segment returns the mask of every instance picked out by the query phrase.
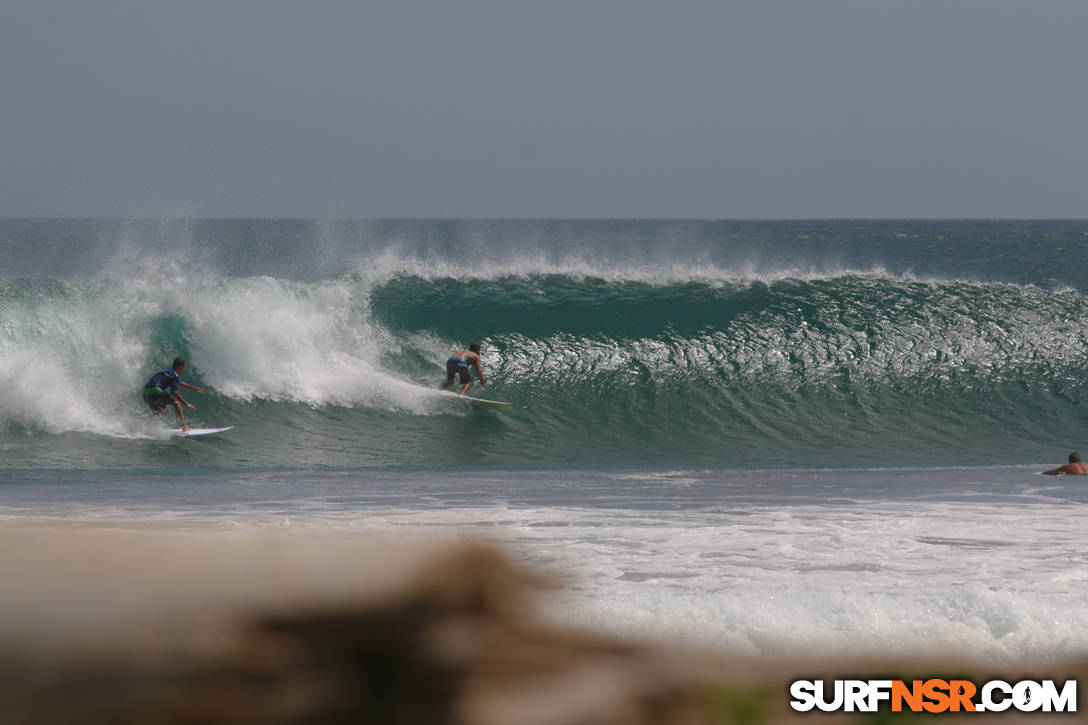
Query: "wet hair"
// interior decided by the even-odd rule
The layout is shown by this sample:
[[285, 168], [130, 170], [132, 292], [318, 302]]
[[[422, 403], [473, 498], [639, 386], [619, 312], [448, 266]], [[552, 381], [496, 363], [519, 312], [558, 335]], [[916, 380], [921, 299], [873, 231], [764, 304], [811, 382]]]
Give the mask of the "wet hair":
[[474, 342], [469, 345], [469, 349], [470, 351], [478, 354], [480, 351], [480, 345]]
[[172, 367], [176, 370], [186, 366], [186, 361], [184, 357], [178, 356], [173, 360]]
[[1070, 454], [1069, 459], [1070, 463], [1076, 462], [1080, 462], [1081, 460], [1080, 454], [1075, 452]]

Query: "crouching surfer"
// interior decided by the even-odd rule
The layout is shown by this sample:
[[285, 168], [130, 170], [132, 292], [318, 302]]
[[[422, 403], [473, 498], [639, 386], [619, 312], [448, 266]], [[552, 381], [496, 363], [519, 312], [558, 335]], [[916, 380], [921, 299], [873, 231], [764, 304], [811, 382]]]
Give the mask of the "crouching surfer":
[[174, 359], [171, 367], [153, 375], [143, 389], [142, 394], [143, 399], [150, 407], [155, 418], [169, 406], [174, 406], [182, 431], [188, 431], [192, 428], [186, 424], [181, 405], [185, 405], [192, 411], [196, 410], [195, 406], [184, 400], [179, 391], [180, 387], [200, 393], [204, 392], [201, 388], [182, 382], [180, 378], [186, 367], [186, 362], [184, 358], [179, 356]]
[[463, 395], [473, 386], [470, 368], [475, 368], [476, 374], [484, 388], [488, 389], [481, 369], [480, 348], [479, 343], [471, 343], [468, 350], [461, 350], [450, 357], [446, 364], [447, 379], [440, 387], [447, 390], [457, 376], [462, 386], [459, 394]]

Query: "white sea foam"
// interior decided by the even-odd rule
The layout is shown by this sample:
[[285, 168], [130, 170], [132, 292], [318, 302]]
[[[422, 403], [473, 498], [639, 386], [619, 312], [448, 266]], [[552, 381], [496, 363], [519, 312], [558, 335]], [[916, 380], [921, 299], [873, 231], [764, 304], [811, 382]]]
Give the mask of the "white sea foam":
[[[423, 413], [444, 410], [438, 391], [422, 388], [382, 367], [381, 356], [392, 343], [388, 334], [370, 321], [366, 289], [354, 279], [344, 278], [306, 284], [265, 277], [234, 279], [200, 275], [180, 276], [169, 266], [147, 276], [72, 281], [63, 292], [24, 293], [25, 300], [5, 301], [5, 323], [0, 333], [0, 425], [15, 424], [52, 433], [91, 432], [123, 437], [153, 437], [138, 391], [151, 374], [169, 365], [174, 356], [186, 350], [191, 363], [186, 380], [201, 372], [205, 386], [238, 401], [269, 400], [316, 406], [330, 405], [359, 406]], [[179, 325], [179, 336], [164, 349], [153, 348], [157, 326]]]
[[[826, 504], [748, 503], [695, 508], [587, 507], [573, 503], [559, 506], [450, 504], [384, 505], [373, 500], [361, 507], [337, 498], [197, 511], [158, 506], [141, 510], [110, 509], [94, 505], [60, 511], [7, 510], [0, 522], [50, 526], [51, 517], [63, 516], [67, 525], [82, 522], [206, 528], [222, 531], [257, 529], [282, 532], [444, 538], [483, 538], [499, 542], [520, 564], [557, 575], [566, 585], [544, 614], [559, 621], [646, 639], [685, 640], [738, 652], [769, 657], [843, 653], [875, 655], [953, 653], [1005, 663], [1088, 654], [1088, 543], [1078, 507], [1039, 503], [883, 501]], [[447, 484], [449, 497], [473, 487], [455, 476]], [[561, 477], [534, 486], [561, 486]], [[691, 481], [706, 479], [696, 471]]]
[[631, 636], [690, 640], [752, 654], [771, 656], [840, 653], [872, 654], [954, 652], [1005, 662], [1088, 653], [1088, 577], [1078, 574], [1085, 561], [1083, 528], [1077, 514], [1056, 515], [1052, 506], [981, 506], [957, 504], [748, 507], [726, 512], [639, 513], [628, 510], [544, 509], [463, 509], [441, 512], [384, 511], [365, 525], [370, 530], [438, 528], [464, 535], [477, 532], [506, 541], [526, 564], [565, 576], [569, 587], [550, 616]]
[[0, 338], [0, 423], [12, 423], [57, 433], [76, 431], [104, 431], [114, 435], [126, 435], [127, 425], [117, 401], [132, 388], [129, 378], [138, 368], [144, 349], [139, 330], [131, 329], [131, 318], [117, 312], [117, 306], [96, 286], [85, 288], [70, 287], [38, 295], [27, 292], [4, 306], [5, 323]]

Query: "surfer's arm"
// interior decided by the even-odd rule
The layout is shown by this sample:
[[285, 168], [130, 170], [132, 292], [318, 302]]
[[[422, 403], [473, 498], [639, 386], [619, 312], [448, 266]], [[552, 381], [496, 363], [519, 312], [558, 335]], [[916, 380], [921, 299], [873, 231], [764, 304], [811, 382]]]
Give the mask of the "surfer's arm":
[[195, 411], [196, 409], [195, 405], [193, 405], [184, 400], [180, 394], [181, 393], [174, 393], [175, 406], [184, 405], [191, 410]]
[[481, 366], [478, 360], [474, 363], [478, 379], [485, 389], [489, 389], [483, 375]]
[[179, 387], [195, 391], [196, 392], [201, 393], [205, 392], [201, 388], [179, 381]]
[[1064, 465], [1057, 468], [1046, 471], [1043, 472], [1043, 475], [1062, 475], [1067, 473], [1067, 466]]

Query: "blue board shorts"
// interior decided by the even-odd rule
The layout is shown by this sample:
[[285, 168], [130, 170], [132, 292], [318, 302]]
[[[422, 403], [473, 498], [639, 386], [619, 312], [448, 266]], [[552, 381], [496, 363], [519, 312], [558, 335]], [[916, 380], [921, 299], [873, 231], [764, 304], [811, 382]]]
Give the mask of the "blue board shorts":
[[471, 377], [468, 364], [461, 357], [450, 357], [446, 363], [447, 379], [447, 384], [451, 383], [455, 377], [459, 375], [461, 384], [466, 384], [471, 382]]

